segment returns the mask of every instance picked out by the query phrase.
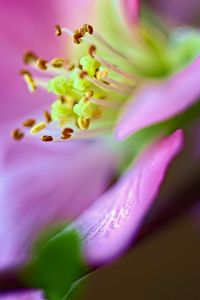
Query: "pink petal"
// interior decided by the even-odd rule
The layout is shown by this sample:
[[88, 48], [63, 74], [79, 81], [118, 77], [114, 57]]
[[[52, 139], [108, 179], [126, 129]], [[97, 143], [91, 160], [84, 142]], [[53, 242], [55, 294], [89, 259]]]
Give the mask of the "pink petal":
[[152, 85], [145, 87], [136, 94], [130, 102], [129, 102], [116, 127], [116, 134], [119, 139], [122, 139], [127, 137], [144, 127], [166, 120], [184, 111], [195, 102], [198, 101], [200, 94], [200, 86], [199, 82], [200, 74], [200, 56], [183, 70], [168, 79]]
[[168, 166], [171, 161], [181, 149], [183, 142], [183, 138], [182, 131], [178, 129], [175, 133], [155, 144], [145, 152], [129, 170], [125, 176], [110, 190], [102, 196], [87, 210], [76, 220], [72, 226], [78, 228], [82, 235], [87, 259], [92, 266], [98, 266], [106, 263], [120, 255], [135, 238], [140, 227], [148, 210], [154, 201], [166, 172]]
[[36, 233], [44, 226], [52, 222], [65, 220], [66, 221], [76, 217], [96, 199], [107, 187], [112, 177], [114, 171], [115, 159], [110, 151], [100, 143], [68, 144], [59, 143], [60, 146], [52, 144], [41, 147], [36, 143], [32, 141], [25, 141], [20, 143], [14, 142], [8, 145], [0, 171], [0, 268], [22, 261], [27, 253], [27, 250]]
[[140, 0], [122, 0], [122, 1], [124, 5], [125, 12], [129, 22], [131, 23], [129, 24], [134, 24], [138, 21], [139, 15], [140, 4]]

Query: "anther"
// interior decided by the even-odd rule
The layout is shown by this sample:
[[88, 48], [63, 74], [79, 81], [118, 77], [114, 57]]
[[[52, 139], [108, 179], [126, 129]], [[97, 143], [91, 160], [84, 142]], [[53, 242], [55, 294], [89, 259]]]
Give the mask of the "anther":
[[44, 71], [48, 69], [47, 68], [48, 61], [47, 61], [43, 59], [39, 58], [40, 59], [37, 59], [36, 63], [39, 68]]
[[36, 84], [30, 72], [26, 70], [21, 70], [20, 73], [24, 78], [25, 82], [26, 82], [28, 87], [31, 93], [32, 92], [36, 90]]
[[79, 31], [75, 31], [73, 35], [73, 40], [75, 44], [80, 44], [81, 42], [81, 38], [82, 40], [83, 34]]
[[96, 46], [94, 45], [90, 45], [88, 49], [88, 54], [93, 58], [94, 58], [94, 54], [96, 51]]
[[44, 122], [40, 122], [42, 123], [39, 123], [32, 127], [30, 131], [31, 134], [36, 134], [46, 128], [46, 124]]
[[56, 68], [62, 68], [64, 64], [64, 62], [65, 62], [63, 58], [56, 58], [51, 61], [51, 65]]
[[85, 97], [86, 99], [90, 99], [94, 94], [94, 92], [93, 91], [89, 91], [85, 93]]
[[14, 139], [19, 141], [20, 140], [24, 137], [24, 133], [19, 129], [14, 129], [11, 133], [11, 137]]
[[45, 142], [49, 142], [53, 141], [53, 137], [50, 135], [45, 135], [41, 137], [41, 140]]
[[50, 123], [52, 120], [50, 113], [48, 111], [44, 111], [43, 114], [44, 117], [47, 123]]
[[28, 50], [24, 52], [23, 56], [23, 60], [24, 64], [30, 64], [34, 62], [38, 59], [38, 56], [33, 52]]
[[86, 118], [79, 117], [77, 120], [77, 125], [79, 129], [84, 130], [89, 128], [90, 123], [90, 119], [86, 119]]
[[61, 25], [57, 24], [55, 26], [55, 35], [57, 36], [61, 36], [62, 35], [62, 31], [60, 26]]
[[82, 79], [88, 75], [89, 74], [85, 71], [81, 71], [79, 74], [80, 79]]
[[91, 36], [92, 35], [94, 31], [92, 26], [89, 24], [84, 24], [83, 27], [87, 33], [88, 32]]
[[35, 125], [36, 120], [32, 118], [26, 120], [21, 124], [25, 127], [31, 127]]
[[67, 139], [71, 138], [73, 132], [74, 132], [72, 128], [64, 128], [62, 132], [61, 140], [62, 139]]

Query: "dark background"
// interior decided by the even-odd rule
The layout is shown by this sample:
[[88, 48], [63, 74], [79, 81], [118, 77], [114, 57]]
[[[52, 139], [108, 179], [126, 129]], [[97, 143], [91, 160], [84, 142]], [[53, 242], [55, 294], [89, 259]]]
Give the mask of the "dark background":
[[87, 294], [84, 299], [87, 300], [109, 300], [113, 299], [118, 300], [126, 299], [147, 300], [196, 300], [200, 299], [200, 224], [194, 216], [184, 214], [175, 220], [138, 243], [128, 255], [124, 257], [119, 261], [108, 267], [100, 270], [90, 276], [89, 285], [87, 289]]

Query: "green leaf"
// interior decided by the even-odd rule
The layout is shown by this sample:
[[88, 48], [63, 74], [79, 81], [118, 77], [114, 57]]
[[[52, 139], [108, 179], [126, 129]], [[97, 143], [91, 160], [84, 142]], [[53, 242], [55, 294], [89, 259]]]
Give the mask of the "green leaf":
[[87, 269], [82, 255], [81, 242], [78, 232], [73, 229], [68, 230], [66, 226], [65, 229], [59, 230], [58, 229], [46, 232], [39, 238], [34, 248], [32, 258], [30, 262], [21, 272], [21, 276], [28, 287], [33, 288], [42, 289], [46, 298], [52, 300], [68, 299], [65, 297], [75, 282], [87, 273]]

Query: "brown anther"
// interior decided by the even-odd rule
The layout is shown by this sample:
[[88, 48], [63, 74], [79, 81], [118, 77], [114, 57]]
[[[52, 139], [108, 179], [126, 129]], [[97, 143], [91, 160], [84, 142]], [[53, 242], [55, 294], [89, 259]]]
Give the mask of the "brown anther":
[[55, 35], [57, 36], [61, 36], [62, 35], [62, 31], [60, 26], [61, 25], [57, 24], [55, 26]]
[[11, 133], [11, 137], [14, 139], [19, 141], [20, 140], [24, 137], [24, 133], [19, 129], [14, 129]]
[[64, 140], [71, 138], [73, 132], [74, 132], [72, 128], [64, 128], [62, 132], [62, 133], [61, 139], [65, 139]]
[[47, 123], [50, 123], [52, 120], [50, 113], [48, 111], [44, 111], [43, 114], [44, 117]]
[[80, 44], [81, 42], [81, 40], [83, 36], [83, 34], [78, 30], [79, 31], [75, 31], [73, 36], [73, 40], [75, 44]]
[[24, 69], [20, 71], [20, 73], [24, 78], [24, 79], [26, 82], [30, 91], [32, 92], [36, 90], [36, 84], [30, 72], [25, 69]]
[[51, 61], [51, 65], [56, 68], [62, 68], [65, 62], [63, 58], [56, 58]]
[[53, 141], [53, 137], [49, 135], [45, 135], [41, 137], [41, 140], [45, 142], [49, 142]]
[[87, 32], [91, 35], [92, 35], [94, 30], [93, 31], [93, 27], [89, 24], [84, 24], [85, 29], [86, 27], [86, 32]]
[[21, 124], [25, 127], [31, 127], [35, 125], [36, 121], [35, 119], [31, 118], [26, 120]]
[[47, 61], [43, 59], [39, 58], [40, 59], [37, 59], [36, 63], [39, 68], [44, 71], [48, 69], [47, 68], [48, 61]]
[[34, 62], [38, 59], [38, 57], [34, 52], [27, 50], [26, 50], [23, 55], [23, 60], [24, 64], [30, 64]]
[[89, 49], [88, 47], [88, 52], [90, 56], [94, 58], [94, 55], [96, 51], [96, 46], [94, 45], [90, 45]]
[[90, 119], [86, 119], [86, 118], [79, 117], [77, 120], [77, 125], [79, 129], [84, 130], [89, 128], [90, 123]]
[[81, 71], [79, 74], [80, 79], [82, 79], [88, 75], [89, 74], [85, 71]]
[[59, 101], [60, 99], [62, 103], [65, 103], [66, 101], [65, 96], [59, 96]]

